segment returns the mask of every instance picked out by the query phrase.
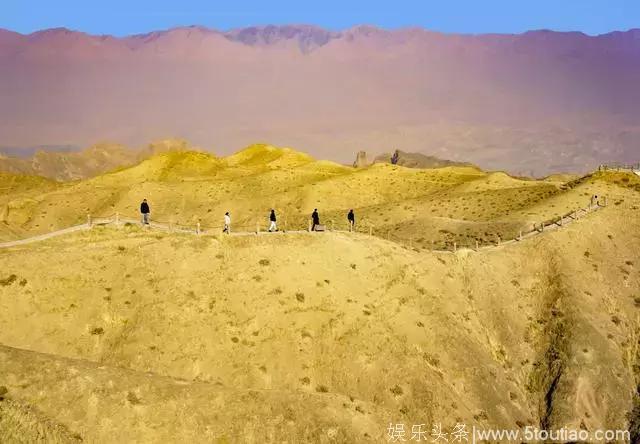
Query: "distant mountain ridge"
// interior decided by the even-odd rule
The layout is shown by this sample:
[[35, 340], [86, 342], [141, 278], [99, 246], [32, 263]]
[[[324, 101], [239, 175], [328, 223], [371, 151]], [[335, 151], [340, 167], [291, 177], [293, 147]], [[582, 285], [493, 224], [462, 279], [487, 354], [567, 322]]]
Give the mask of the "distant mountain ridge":
[[588, 171], [605, 161], [636, 162], [640, 135], [640, 29], [590, 36], [577, 32], [534, 31], [518, 34], [453, 35], [418, 28], [387, 30], [364, 25], [337, 32], [309, 25], [266, 25], [221, 32], [200, 26], [184, 27], [124, 37], [96, 36], [61, 28], [40, 31], [26, 35], [0, 29], [0, 136], [0, 146], [55, 145], [67, 140], [84, 147], [96, 140], [113, 140], [132, 147], [158, 137], [182, 137], [223, 154], [258, 141], [303, 147], [315, 156], [347, 163], [361, 146], [374, 155], [393, 145], [405, 152], [425, 152], [444, 159], [464, 159], [487, 169], [499, 169], [518, 174], [544, 175], [560, 171]]
[[39, 150], [29, 157], [0, 156], [0, 172], [9, 173], [40, 176], [60, 181], [67, 181], [88, 178], [118, 168], [131, 166], [155, 154], [172, 151], [184, 151], [193, 149], [189, 143], [179, 140], [163, 140], [152, 143], [141, 149], [131, 149], [119, 144], [111, 143], [100, 143], [79, 151], [49, 151]]
[[468, 167], [473, 165], [467, 162], [459, 162], [436, 157], [419, 153], [409, 153], [399, 150], [395, 150], [394, 153], [384, 153], [378, 156], [374, 159], [374, 163], [390, 163], [410, 168], [439, 168], [451, 166], [463, 166]]

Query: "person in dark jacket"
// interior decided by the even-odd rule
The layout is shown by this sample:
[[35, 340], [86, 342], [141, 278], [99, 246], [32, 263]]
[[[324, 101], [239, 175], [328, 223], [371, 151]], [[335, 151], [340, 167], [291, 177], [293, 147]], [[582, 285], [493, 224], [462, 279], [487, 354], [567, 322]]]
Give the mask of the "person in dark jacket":
[[150, 208], [148, 204], [146, 199], [143, 199], [143, 200], [140, 206], [140, 211], [142, 218], [142, 224], [144, 224], [148, 225], [149, 223]]
[[315, 231], [317, 225], [320, 225], [319, 214], [317, 209], [314, 209], [313, 213], [312, 214], [312, 227], [311, 231]]
[[352, 232], [355, 226], [355, 217], [353, 209], [350, 209], [350, 210], [347, 216], [348, 221], [349, 225], [349, 231]]
[[269, 215], [270, 225], [268, 230], [269, 232], [276, 231], [277, 231], [276, 218], [275, 210], [273, 209], [271, 209], [270, 216]]

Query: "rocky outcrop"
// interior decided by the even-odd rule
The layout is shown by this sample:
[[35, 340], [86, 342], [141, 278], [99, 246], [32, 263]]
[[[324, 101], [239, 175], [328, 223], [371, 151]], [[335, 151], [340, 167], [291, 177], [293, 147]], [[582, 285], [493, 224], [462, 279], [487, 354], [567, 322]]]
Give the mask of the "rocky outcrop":
[[368, 161], [366, 152], [364, 151], [359, 151], [357, 154], [356, 159], [353, 164], [354, 169], [355, 168], [360, 168], [365, 167], [371, 164], [372, 163]]
[[396, 150], [392, 153], [384, 153], [378, 156], [374, 159], [374, 163], [389, 163], [403, 166], [411, 168], [438, 168], [450, 166], [473, 166], [472, 164], [464, 162], [459, 162], [443, 159], [433, 156], [426, 155], [419, 153], [410, 153], [399, 150]]

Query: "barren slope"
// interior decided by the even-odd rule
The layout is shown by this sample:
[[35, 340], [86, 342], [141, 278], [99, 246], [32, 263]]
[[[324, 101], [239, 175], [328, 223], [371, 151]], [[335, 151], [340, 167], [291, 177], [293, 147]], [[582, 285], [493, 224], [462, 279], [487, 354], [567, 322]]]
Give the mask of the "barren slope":
[[176, 151], [156, 155], [135, 166], [81, 181], [56, 184], [22, 176], [3, 175], [11, 185], [0, 190], [0, 239], [20, 238], [86, 222], [87, 213], [95, 217], [118, 214], [137, 218], [139, 202], [145, 197], [151, 202], [152, 220], [183, 225], [194, 229], [198, 220], [205, 230], [216, 231], [221, 229], [223, 213], [230, 211], [235, 231], [255, 230], [257, 225], [266, 229], [268, 211], [275, 207], [281, 228], [305, 230], [312, 210], [318, 207], [322, 222], [337, 229], [347, 229], [346, 212], [355, 209], [358, 230], [368, 233], [371, 226], [374, 234], [425, 249], [451, 247], [455, 241], [460, 246], [475, 246], [476, 241], [483, 245], [514, 238], [533, 229], [533, 225], [588, 205], [592, 195], [608, 196], [609, 202], [615, 203], [619, 187], [615, 182], [636, 189], [640, 188], [640, 177], [626, 173], [599, 173], [564, 183], [558, 180], [526, 180], [511, 177], [503, 173], [486, 173], [472, 167], [450, 167], [423, 170], [383, 164], [357, 169], [315, 159], [294, 150], [266, 145], [253, 145], [229, 157], [216, 157], [202, 152]]
[[[518, 244], [478, 253], [466, 249], [455, 254], [420, 252], [360, 234], [279, 234], [236, 238], [150, 233], [131, 226], [118, 230], [104, 228], [35, 245], [0, 251], [0, 343], [16, 349], [2, 348], [0, 374], [12, 400], [37, 408], [41, 415], [90, 441], [118, 435], [149, 442], [190, 435], [253, 442], [280, 440], [323, 442], [385, 441], [388, 422], [414, 424], [441, 421], [451, 428], [458, 421], [485, 427], [515, 428], [525, 425], [628, 429], [638, 378], [638, 251], [640, 247], [638, 207], [628, 204], [613, 205], [559, 231]], [[174, 411], [195, 411], [182, 421]]]

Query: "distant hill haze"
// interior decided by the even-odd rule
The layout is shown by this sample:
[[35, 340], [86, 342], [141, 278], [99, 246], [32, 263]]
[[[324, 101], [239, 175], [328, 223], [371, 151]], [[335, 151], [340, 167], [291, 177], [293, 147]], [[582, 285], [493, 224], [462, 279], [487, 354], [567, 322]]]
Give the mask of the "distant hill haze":
[[0, 173], [9, 173], [27, 175], [36, 175], [59, 181], [65, 181], [89, 178], [116, 169], [133, 165], [155, 154], [170, 151], [181, 151], [194, 148], [186, 141], [169, 139], [151, 143], [140, 149], [131, 149], [119, 144], [111, 143], [100, 143], [79, 151], [49, 151], [45, 149], [39, 149], [30, 156], [21, 157], [0, 155]]
[[88, 146], [98, 140], [113, 140], [132, 147], [157, 138], [182, 137], [222, 155], [259, 141], [297, 147], [317, 157], [350, 163], [358, 149], [374, 154], [395, 148], [517, 173], [541, 175], [561, 171], [586, 171], [605, 161], [637, 161], [640, 131], [640, 29], [591, 37], [580, 33], [537, 31], [516, 35], [460, 35], [433, 33], [416, 27], [389, 31], [363, 26], [337, 32], [304, 25], [255, 27], [223, 32], [196, 26], [127, 37], [95, 36], [63, 29], [52, 29], [24, 35], [0, 29], [0, 146], [68, 145]]

